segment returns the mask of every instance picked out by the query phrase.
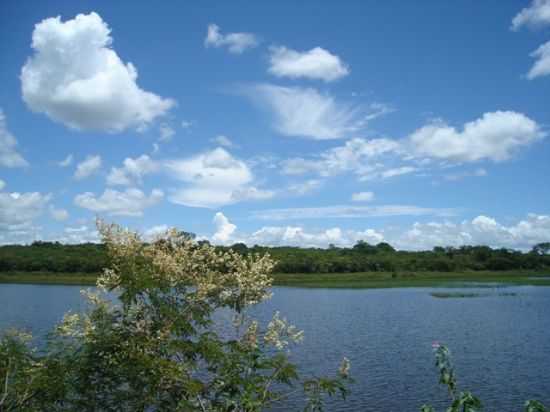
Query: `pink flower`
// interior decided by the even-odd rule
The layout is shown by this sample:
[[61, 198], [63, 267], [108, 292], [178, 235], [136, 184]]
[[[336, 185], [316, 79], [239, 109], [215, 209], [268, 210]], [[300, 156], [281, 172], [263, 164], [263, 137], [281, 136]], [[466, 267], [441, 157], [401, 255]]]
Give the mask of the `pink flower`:
[[438, 341], [434, 341], [432, 344], [432, 347], [433, 349], [437, 349], [441, 346], [439, 342]]

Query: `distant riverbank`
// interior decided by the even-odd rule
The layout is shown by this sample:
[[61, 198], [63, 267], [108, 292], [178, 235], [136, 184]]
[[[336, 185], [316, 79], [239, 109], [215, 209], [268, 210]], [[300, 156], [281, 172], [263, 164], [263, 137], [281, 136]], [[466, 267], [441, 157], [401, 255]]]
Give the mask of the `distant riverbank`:
[[[464, 282], [497, 283], [516, 285], [529, 285], [550, 286], [550, 273], [546, 273], [523, 271], [473, 271], [469, 272], [374, 272], [348, 273], [310, 274], [273, 274], [273, 284], [279, 286], [335, 288], [380, 288], [403, 287], [448, 286], [459, 285]], [[10, 273], [0, 273], [0, 283], [55, 284], [78, 285], [94, 285], [98, 275], [82, 273], [25, 272], [12, 272]]]

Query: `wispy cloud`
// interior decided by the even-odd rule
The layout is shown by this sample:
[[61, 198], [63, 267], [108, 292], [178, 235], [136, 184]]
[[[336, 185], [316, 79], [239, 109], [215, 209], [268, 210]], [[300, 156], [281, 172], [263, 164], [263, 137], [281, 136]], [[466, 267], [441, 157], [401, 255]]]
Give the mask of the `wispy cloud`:
[[207, 31], [207, 35], [204, 41], [205, 47], [227, 47], [229, 52], [235, 54], [241, 54], [246, 50], [258, 46], [259, 40], [255, 34], [242, 32], [238, 33], [232, 33], [222, 34], [219, 26], [215, 24], [209, 24]]
[[337, 206], [317, 207], [291, 208], [270, 209], [252, 212], [251, 217], [254, 219], [271, 220], [310, 219], [333, 218], [353, 218], [376, 217], [405, 216], [417, 216], [430, 215], [447, 217], [456, 215], [458, 210], [451, 208], [429, 208], [410, 205], [396, 205], [362, 206], [335, 205]]
[[242, 88], [242, 93], [268, 111], [272, 117], [272, 124], [276, 131], [283, 135], [309, 138], [318, 140], [335, 139], [347, 137], [366, 127], [368, 122], [391, 111], [389, 107], [381, 104], [369, 105], [359, 105], [337, 101], [334, 97], [328, 94], [324, 94], [313, 88], [291, 87], [285, 87], [264, 83]]

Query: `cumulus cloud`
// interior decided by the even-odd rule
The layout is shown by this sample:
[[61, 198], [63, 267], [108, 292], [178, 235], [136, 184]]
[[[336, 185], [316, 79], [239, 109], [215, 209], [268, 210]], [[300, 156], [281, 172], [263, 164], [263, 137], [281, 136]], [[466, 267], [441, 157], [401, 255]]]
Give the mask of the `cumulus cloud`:
[[98, 231], [95, 227], [90, 227], [86, 225], [76, 227], [66, 227], [63, 231], [63, 233], [52, 237], [51, 240], [66, 244], [96, 243], [98, 243], [102, 240]]
[[168, 225], [164, 224], [160, 225], [156, 225], [151, 227], [144, 231], [143, 235], [145, 240], [151, 241], [156, 239], [158, 237], [166, 233], [170, 228]]
[[550, 40], [542, 45], [536, 50], [532, 54], [531, 52], [531, 57], [537, 59], [527, 75], [527, 78], [531, 80], [541, 76], [545, 76], [550, 74]]
[[486, 159], [497, 162], [509, 159], [517, 150], [538, 140], [546, 135], [537, 123], [521, 113], [510, 111], [497, 111], [486, 113], [479, 119], [466, 123], [460, 131], [442, 122], [429, 124], [415, 131], [409, 138], [408, 142], [417, 156], [424, 156], [444, 160], [460, 162], [472, 162]]
[[255, 102], [266, 109], [273, 117], [273, 126], [281, 135], [304, 137], [319, 140], [342, 138], [365, 127], [368, 121], [391, 111], [387, 106], [377, 104], [366, 107], [337, 102], [334, 98], [327, 94], [321, 94], [314, 88], [287, 87], [265, 84], [260, 84], [245, 88], [245, 94]]
[[0, 107], [0, 166], [12, 168], [29, 166], [27, 162], [16, 150], [17, 142], [16, 138], [11, 134], [7, 128], [7, 121], [2, 109]]
[[51, 198], [51, 194], [44, 194], [36, 192], [20, 193], [16, 192], [10, 193], [0, 192], [0, 243], [17, 243], [32, 241], [37, 229], [34, 225], [34, 220], [42, 215], [47, 205]]
[[519, 30], [522, 26], [528, 26], [534, 28], [541, 27], [550, 24], [550, 0], [533, 0], [529, 6], [523, 9], [513, 18], [512, 22], [511, 29], [515, 31]]
[[353, 193], [351, 199], [352, 201], [357, 202], [368, 202], [373, 200], [374, 198], [374, 193], [369, 191], [370, 192], [361, 192]]
[[[285, 159], [280, 162], [281, 172], [287, 175], [317, 174], [323, 177], [328, 177], [346, 173], [354, 173], [359, 181], [377, 180], [391, 178], [430, 169], [444, 167], [450, 164], [486, 161], [500, 162], [509, 159], [521, 149], [545, 137], [547, 134], [535, 121], [520, 113], [509, 111], [498, 111], [483, 114], [480, 118], [465, 124], [460, 131], [439, 120], [424, 126], [403, 139], [377, 138], [373, 139], [353, 138], [341, 145], [330, 148], [315, 155]], [[485, 172], [476, 172], [468, 175], [482, 176]]]
[[263, 227], [246, 238], [246, 243], [252, 245], [285, 246], [314, 247], [325, 248], [332, 244], [338, 246], [347, 247], [352, 246], [360, 240], [366, 241], [371, 244], [376, 244], [381, 242], [385, 239], [382, 234], [373, 229], [367, 229], [364, 231], [346, 230], [336, 227], [325, 230], [309, 231], [300, 226], [269, 226]]
[[493, 218], [481, 215], [471, 220], [464, 221], [460, 223], [443, 222], [416, 223], [404, 233], [396, 236], [390, 243], [401, 249], [430, 249], [437, 246], [486, 245], [493, 247], [507, 247], [527, 250], [537, 243], [548, 241], [550, 237], [550, 216], [530, 214], [525, 218], [512, 225], [504, 225], [498, 222]]
[[213, 221], [216, 227], [216, 231], [212, 237], [212, 241], [217, 244], [224, 244], [228, 243], [231, 239], [232, 235], [236, 229], [236, 225], [230, 223], [226, 216], [222, 212], [217, 212], [214, 217]]
[[374, 139], [353, 138], [349, 140], [343, 145], [334, 147], [323, 152], [318, 155], [311, 158], [293, 158], [282, 161], [282, 170], [284, 174], [295, 175], [310, 173], [316, 173], [325, 177], [337, 175], [346, 172], [353, 172], [359, 176], [363, 176], [372, 173], [373, 169], [382, 166], [375, 163], [375, 159], [385, 155], [394, 154], [399, 154], [401, 150], [400, 144], [396, 141], [384, 138]]
[[59, 167], [67, 167], [71, 165], [74, 159], [72, 154], [68, 154], [66, 158], [61, 161], [60, 161], [57, 163]]
[[220, 27], [215, 24], [208, 24], [207, 35], [204, 41], [205, 47], [214, 47], [218, 48], [223, 47], [227, 47], [229, 52], [235, 54], [241, 54], [246, 50], [258, 46], [260, 40], [253, 33], [233, 33], [221, 34]]
[[253, 186], [254, 176], [246, 163], [234, 157], [223, 148], [217, 148], [189, 158], [172, 160], [165, 162], [165, 166], [170, 176], [185, 183], [185, 187], [175, 190], [169, 198], [171, 202], [188, 206], [213, 208], [234, 203], [239, 201], [251, 199], [265, 199], [273, 196], [273, 192], [261, 190]]
[[452, 216], [456, 214], [455, 209], [443, 208], [430, 208], [411, 205], [393, 205], [363, 206], [335, 205], [337, 206], [315, 207], [291, 208], [270, 209], [252, 212], [251, 217], [255, 219], [268, 220], [310, 219], [341, 218], [387, 217], [396, 216], [423, 216], [427, 215], [444, 216]]
[[119, 132], [125, 129], [142, 127], [165, 113], [176, 103], [172, 100], [163, 98], [142, 89], [136, 83], [138, 76], [136, 68], [130, 63], [125, 64], [111, 47], [112, 41], [110, 29], [98, 14], [93, 12], [87, 15], [81, 13], [73, 19], [62, 22], [60, 17], [46, 19], [35, 25], [32, 37], [32, 46], [34, 53], [27, 61], [20, 72], [23, 99], [32, 111], [45, 114], [52, 119], [74, 129]]
[[277, 77], [281, 77], [318, 79], [330, 82], [341, 78], [349, 74], [349, 70], [346, 64], [344, 64], [338, 56], [333, 54], [322, 48], [316, 47], [308, 51], [301, 52], [281, 46], [282, 47], [270, 47], [270, 63], [269, 72]]
[[142, 179], [145, 175], [153, 173], [159, 170], [159, 165], [147, 155], [142, 155], [135, 159], [127, 158], [123, 162], [123, 166], [120, 168], [113, 167], [107, 177], [107, 185], [125, 185], [129, 186], [143, 183]]
[[6, 185], [6, 183], [2, 180], [0, 178], [0, 191], [3, 190]]
[[142, 216], [144, 210], [159, 203], [164, 198], [164, 193], [158, 189], [153, 189], [148, 197], [142, 190], [134, 188], [129, 188], [124, 191], [119, 191], [110, 189], [106, 189], [101, 196], [97, 196], [91, 192], [87, 192], [80, 194], [75, 197], [74, 202], [77, 206], [90, 210], [97, 213], [104, 213], [115, 216]]
[[53, 207], [55, 206], [50, 206], [50, 214], [54, 220], [59, 221], [64, 221], [68, 219], [69, 218], [69, 214], [67, 210], [59, 208], [60, 209]]
[[344, 247], [352, 246], [361, 240], [373, 244], [387, 242], [400, 250], [429, 250], [436, 246], [486, 245], [496, 248], [505, 247], [525, 250], [529, 250], [533, 245], [546, 241], [550, 238], [550, 216], [531, 214], [511, 225], [503, 225], [493, 218], [483, 215], [457, 223], [446, 221], [441, 222], [415, 223], [410, 228], [398, 228], [392, 227], [377, 229], [368, 228], [364, 230], [348, 230], [338, 227], [314, 230], [299, 226], [265, 226], [251, 233], [239, 232], [234, 224], [219, 212], [214, 219], [216, 231], [210, 239], [217, 244], [229, 244], [243, 242], [249, 245], [316, 247], [326, 248], [331, 244]]
[[100, 155], [94, 155], [92, 156], [87, 156], [85, 160], [78, 164], [75, 171], [74, 176], [75, 179], [80, 180], [84, 179], [90, 176], [95, 173], [101, 168], [102, 162]]
[[324, 230], [309, 231], [300, 226], [265, 226], [254, 232], [249, 234], [245, 233], [238, 233], [236, 225], [230, 222], [226, 216], [219, 212], [217, 212], [213, 220], [216, 228], [215, 232], [210, 239], [213, 243], [218, 244], [230, 245], [239, 242], [243, 242], [251, 246], [255, 245], [278, 246], [317, 247], [325, 248], [332, 244], [343, 246], [351, 246], [360, 240], [375, 244], [381, 242], [384, 238], [382, 234], [372, 229], [367, 229], [363, 231], [349, 230], [343, 230], [337, 227], [331, 228]]

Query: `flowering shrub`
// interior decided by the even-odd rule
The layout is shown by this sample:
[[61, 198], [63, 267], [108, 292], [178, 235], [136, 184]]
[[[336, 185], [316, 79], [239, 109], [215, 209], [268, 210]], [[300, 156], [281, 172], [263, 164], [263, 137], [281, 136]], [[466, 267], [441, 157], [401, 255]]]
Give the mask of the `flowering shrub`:
[[[47, 347], [41, 352], [30, 349], [28, 336], [13, 333], [5, 335], [0, 342], [0, 411], [259, 411], [301, 391], [309, 411], [322, 411], [325, 395], [346, 395], [349, 379], [349, 362], [345, 360], [333, 378], [316, 377], [302, 378], [288, 356], [290, 346], [302, 340], [303, 334], [277, 313], [264, 329], [247, 315], [247, 308], [270, 297], [272, 261], [268, 255], [250, 255], [245, 257], [233, 251], [220, 251], [207, 244], [200, 244], [172, 229], [151, 243], [145, 243], [138, 234], [117, 226], [97, 222], [108, 252], [110, 264], [98, 281], [99, 291], [113, 291], [120, 299], [115, 303], [100, 294], [84, 293], [92, 306], [87, 314], [67, 314], [51, 335]], [[213, 313], [223, 309], [232, 312], [234, 334], [230, 337], [219, 335], [213, 323]]]

